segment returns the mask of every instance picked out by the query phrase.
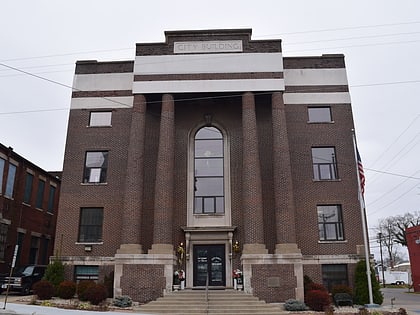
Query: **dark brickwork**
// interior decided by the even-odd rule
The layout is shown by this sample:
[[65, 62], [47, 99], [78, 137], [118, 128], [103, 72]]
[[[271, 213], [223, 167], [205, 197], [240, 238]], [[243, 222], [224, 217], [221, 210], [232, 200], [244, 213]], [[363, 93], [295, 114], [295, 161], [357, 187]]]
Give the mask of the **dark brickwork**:
[[121, 243], [126, 244], [140, 244], [141, 216], [143, 209], [143, 195], [144, 161], [145, 124], [146, 100], [143, 95], [136, 95], [134, 101], [130, 130], [127, 164], [124, 201], [122, 227], [122, 236]]
[[158, 156], [156, 170], [154, 220], [153, 238], [154, 244], [173, 244], [172, 229], [173, 224], [172, 220], [173, 216], [173, 210], [174, 176], [173, 172], [174, 166], [174, 136], [175, 132], [174, 125], [174, 101], [172, 95], [164, 94], [162, 100], [161, 118], [160, 124]]
[[[252, 277], [251, 282], [255, 295], [263, 298], [268, 303], [283, 301], [290, 299], [294, 299], [296, 294], [295, 290], [297, 283], [296, 277], [294, 275], [294, 269], [293, 265], [285, 265], [271, 264], [269, 265], [254, 265], [252, 268]], [[273, 282], [271, 286], [269, 282]]]
[[163, 296], [163, 290], [165, 286], [164, 269], [162, 265], [143, 265], [127, 264], [123, 266], [123, 275], [121, 278], [121, 287], [123, 288], [122, 295], [128, 295], [135, 301], [142, 303], [157, 299], [159, 297]]
[[247, 232], [245, 235], [245, 244], [264, 244], [264, 239], [263, 208], [261, 175], [258, 142], [257, 126], [255, 110], [255, 99], [252, 93], [247, 92], [243, 96], [242, 103], [243, 149], [244, 150], [243, 159], [243, 167], [242, 202], [244, 221], [244, 227]]
[[[7, 226], [6, 236], [3, 240], [4, 251], [4, 257], [0, 257], [0, 273], [6, 273], [9, 271], [18, 237], [18, 233], [22, 233], [23, 238], [19, 249], [20, 253], [17, 258], [16, 263], [16, 267], [31, 263], [42, 264], [48, 264], [50, 256], [52, 256], [54, 247], [57, 216], [61, 185], [61, 172], [48, 172], [18, 154], [11, 148], [0, 144], [0, 157], [4, 162], [4, 168], [3, 173], [0, 173], [0, 178], [2, 191], [0, 191], [0, 222], [4, 227]], [[11, 196], [7, 196], [6, 192], [6, 188], [9, 169], [12, 165], [16, 166], [15, 178], [13, 188], [13, 192]], [[33, 179], [30, 197], [28, 202], [24, 202], [26, 178], [28, 172], [33, 175]], [[37, 197], [40, 180], [45, 183], [41, 206], [37, 207]], [[32, 236], [38, 238], [38, 246], [37, 255], [31, 259]], [[51, 186], [55, 187], [55, 191], [52, 209], [49, 210], [48, 202]]]
[[281, 40], [250, 40], [251, 34], [251, 29], [242, 29], [238, 30], [211, 30], [195, 32], [193, 31], [177, 31], [165, 32], [166, 38], [166, 43], [141, 43], [136, 45], [136, 56], [145, 55], [169, 55], [174, 54], [174, 42], [185, 41], [195, 41], [234, 40], [242, 40], [243, 44], [243, 52], [250, 53], [254, 52], [259, 53], [281, 52]]
[[[114, 108], [112, 116], [112, 127], [88, 127], [89, 109], [74, 109], [70, 111], [57, 235], [61, 242], [55, 247], [66, 257], [87, 257], [91, 260], [113, 257], [121, 243], [139, 241], [145, 253], [155, 243], [178, 244], [186, 239], [181, 227], [187, 226], [188, 154], [193, 131], [206, 124], [204, 115], [211, 115], [213, 123], [225, 132], [230, 155], [231, 225], [236, 227], [233, 238], [242, 245], [246, 243], [262, 243], [272, 255], [278, 243], [296, 243], [303, 256], [336, 255], [353, 259], [357, 253], [357, 245], [363, 245], [360, 208], [357, 197], [357, 181], [351, 131], [354, 127], [350, 104], [325, 104], [331, 107], [333, 123], [308, 123], [308, 104], [283, 104], [282, 92], [263, 92], [247, 93], [242, 91], [234, 93], [182, 93], [170, 95], [152, 94], [144, 95], [146, 102], [144, 118], [135, 118], [137, 108]], [[281, 52], [281, 40], [251, 41], [251, 30], [194, 31], [166, 32], [166, 43], [138, 44], [136, 55], [173, 55], [173, 43], [177, 41], [222, 40], [243, 39], [244, 52]], [[274, 265], [253, 265], [252, 289], [257, 296], [268, 301], [282, 301], [295, 295], [296, 281], [292, 265]], [[124, 294], [128, 294], [139, 302], [159, 297], [164, 287], [163, 266], [124, 265], [121, 286]], [[104, 207], [103, 242], [93, 245], [93, 252], [85, 252], [84, 245], [78, 243], [79, 216], [81, 207]], [[345, 242], [319, 242], [317, 205], [338, 204], [342, 206]], [[314, 182], [311, 151], [312, 146], [335, 146], [339, 180]], [[107, 183], [94, 185], [82, 184], [85, 152], [96, 150], [109, 152]], [[317, 57], [288, 57], [283, 59], [285, 69], [345, 69], [344, 58], [341, 54]], [[115, 73], [133, 73], [133, 62], [119, 62], [101, 63], [90, 61], [77, 63], [76, 74]], [[135, 80], [151, 79], [156, 80], [243, 78], [256, 78], [262, 74], [204, 74], [194, 73], [183, 75], [136, 76]], [[309, 92], [324, 93], [349, 91], [346, 85], [286, 86], [286, 93]], [[130, 90], [75, 91], [72, 97], [130, 96]], [[322, 281], [321, 265], [304, 265], [304, 273], [318, 282]], [[268, 285], [269, 280], [278, 275], [281, 280], [279, 289]], [[142, 132], [129, 126], [144, 127], [144, 152], [140, 151]], [[283, 77], [281, 72], [263, 73], [268, 77]], [[355, 273], [351, 263], [348, 268], [349, 280]], [[234, 258], [233, 266], [239, 268], [239, 254]], [[134, 95], [134, 105], [143, 97]], [[131, 147], [129, 138], [137, 144]]]

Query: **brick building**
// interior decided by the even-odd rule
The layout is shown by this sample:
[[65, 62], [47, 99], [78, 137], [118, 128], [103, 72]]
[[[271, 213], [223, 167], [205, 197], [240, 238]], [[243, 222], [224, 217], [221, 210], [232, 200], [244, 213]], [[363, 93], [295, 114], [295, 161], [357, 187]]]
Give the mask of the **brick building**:
[[16, 260], [16, 267], [32, 264], [48, 264], [53, 252], [60, 188], [60, 173], [54, 173], [48, 172], [35, 165], [18, 154], [11, 148], [0, 144], [0, 273], [5, 273], [9, 271], [11, 266], [15, 249], [15, 245], [19, 245]]
[[303, 275], [329, 287], [338, 283], [352, 284], [355, 264], [363, 253], [362, 219], [358, 198], [358, 183], [352, 138], [353, 120], [343, 55], [326, 55], [315, 57], [283, 57], [280, 40], [251, 40], [251, 29], [222, 30], [165, 32], [165, 43], [137, 43], [135, 61], [104, 62], [79, 61], [76, 65], [65, 155], [57, 236], [63, 236], [60, 248], [68, 276], [75, 279], [102, 279], [114, 272], [114, 295], [130, 295], [134, 300], [142, 302], [154, 299], [172, 289], [173, 274], [178, 268], [185, 271], [187, 289], [206, 286], [207, 270], [210, 288], [233, 287], [232, 272], [237, 268], [244, 272], [244, 290], [270, 302], [303, 297]]

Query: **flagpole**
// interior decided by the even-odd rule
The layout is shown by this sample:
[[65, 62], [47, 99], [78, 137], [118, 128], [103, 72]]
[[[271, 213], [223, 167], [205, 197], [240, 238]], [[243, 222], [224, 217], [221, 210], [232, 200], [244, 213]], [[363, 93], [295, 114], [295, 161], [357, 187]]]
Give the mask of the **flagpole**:
[[359, 174], [358, 150], [357, 149], [355, 134], [355, 130], [353, 128], [352, 133], [353, 144], [355, 157], [357, 175], [358, 187], [358, 197], [360, 204], [363, 231], [364, 247], [365, 251], [366, 271], [367, 278], [369, 297], [369, 304], [374, 305], [373, 300], [372, 285], [371, 278], [370, 257], [368, 243], [367, 231], [366, 212], [364, 198], [361, 192], [361, 182]]

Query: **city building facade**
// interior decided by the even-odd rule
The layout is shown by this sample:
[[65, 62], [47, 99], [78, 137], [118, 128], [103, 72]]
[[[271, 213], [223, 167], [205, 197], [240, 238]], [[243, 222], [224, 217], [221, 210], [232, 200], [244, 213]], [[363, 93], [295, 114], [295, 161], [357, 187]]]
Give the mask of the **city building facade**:
[[0, 264], [0, 273], [9, 273], [15, 255], [15, 268], [26, 265], [38, 264], [45, 265], [49, 264], [49, 259], [53, 254], [58, 205], [60, 190], [60, 172], [48, 172], [37, 166], [15, 152], [11, 148], [0, 144]]
[[135, 60], [106, 62], [78, 61], [76, 65], [65, 153], [57, 235], [63, 238], [56, 245], [66, 266], [67, 276], [75, 280], [88, 279], [100, 280], [114, 275], [114, 295], [128, 295], [140, 303], [152, 300], [173, 289], [174, 274], [184, 273], [186, 288], [234, 288], [234, 274], [243, 274], [243, 289], [269, 302], [279, 302], [291, 298], [303, 299], [303, 280], [305, 275], [330, 288], [336, 284], [352, 284], [355, 264], [363, 254], [362, 216], [358, 199], [358, 176], [353, 143], [353, 117], [343, 55], [325, 55], [313, 57], [286, 57], [282, 55], [281, 40], [251, 40], [251, 29], [229, 29], [225, 30], [165, 31], [165, 43], [137, 43]]

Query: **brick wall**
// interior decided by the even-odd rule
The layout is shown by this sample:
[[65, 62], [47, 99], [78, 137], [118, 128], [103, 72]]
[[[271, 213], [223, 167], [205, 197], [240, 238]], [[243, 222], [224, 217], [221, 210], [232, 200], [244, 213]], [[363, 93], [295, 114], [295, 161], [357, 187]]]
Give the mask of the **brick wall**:
[[251, 286], [252, 286], [254, 295], [255, 295], [269, 303], [283, 301], [297, 297], [296, 295], [295, 289], [297, 285], [296, 278], [294, 275], [294, 265], [278, 264], [270, 264], [268, 265], [256, 265], [252, 266], [252, 273]]
[[160, 265], [139, 265], [129, 264], [123, 266], [123, 275], [121, 278], [122, 295], [128, 295], [135, 301], [142, 303], [157, 299], [159, 297], [163, 296], [163, 290], [165, 287], [164, 266]]

